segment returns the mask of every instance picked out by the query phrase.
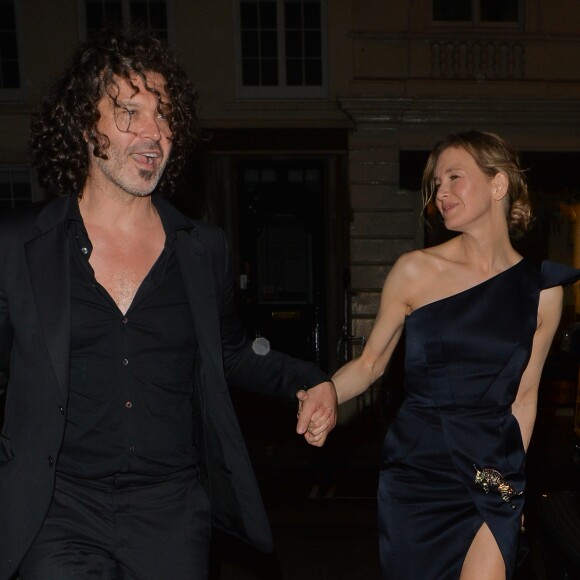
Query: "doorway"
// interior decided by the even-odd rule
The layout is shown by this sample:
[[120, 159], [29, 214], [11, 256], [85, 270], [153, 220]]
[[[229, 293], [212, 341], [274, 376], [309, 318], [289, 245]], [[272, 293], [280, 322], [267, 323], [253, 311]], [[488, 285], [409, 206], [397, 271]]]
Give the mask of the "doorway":
[[265, 337], [272, 348], [305, 360], [310, 360], [325, 368], [327, 361], [325, 345], [326, 341], [325, 276], [327, 267], [325, 249], [326, 238], [324, 208], [326, 181], [326, 167], [323, 159], [257, 159], [253, 160], [238, 160], [235, 171], [238, 211], [238, 237], [240, 264], [240, 310], [243, 321], [251, 335]]

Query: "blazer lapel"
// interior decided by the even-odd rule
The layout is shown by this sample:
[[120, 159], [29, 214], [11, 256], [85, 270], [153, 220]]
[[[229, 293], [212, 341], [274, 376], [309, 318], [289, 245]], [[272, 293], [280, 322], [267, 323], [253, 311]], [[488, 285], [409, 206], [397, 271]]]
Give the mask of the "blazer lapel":
[[68, 198], [59, 198], [46, 206], [39, 216], [37, 223], [42, 231], [40, 235], [26, 243], [25, 249], [33, 292], [47, 347], [59, 386], [66, 400], [68, 393], [70, 349], [70, 271], [68, 246], [64, 228], [64, 218], [68, 204]]
[[196, 334], [198, 338], [198, 346], [204, 354], [204, 360], [221, 361], [221, 342], [219, 338], [219, 332], [220, 324], [217, 309], [215, 291], [206, 249], [199, 240], [195, 230], [187, 231], [183, 230], [177, 233], [176, 253], [185, 285], [192, 312]]

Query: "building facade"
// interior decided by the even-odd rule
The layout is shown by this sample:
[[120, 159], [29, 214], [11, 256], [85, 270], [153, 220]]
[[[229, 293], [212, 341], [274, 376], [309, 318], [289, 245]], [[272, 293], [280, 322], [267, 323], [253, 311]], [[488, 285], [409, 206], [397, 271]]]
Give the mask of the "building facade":
[[[199, 214], [225, 228], [232, 243], [241, 313], [252, 333], [265, 335], [279, 349], [316, 360], [331, 371], [359, 350], [371, 329], [385, 275], [400, 254], [433, 242], [421, 221], [420, 175], [428, 150], [447, 133], [474, 128], [495, 131], [511, 141], [529, 165], [532, 188], [537, 200], [537, 232], [523, 249], [535, 259], [551, 258], [580, 266], [579, 168], [580, 154], [580, 11], [572, 0], [257, 0], [0, 0], [0, 211], [42, 197], [29, 166], [27, 148], [29, 118], [55, 75], [65, 66], [74, 47], [107, 20], [143, 21], [173, 45], [199, 92], [199, 116], [207, 138], [191, 164], [189, 186], [175, 201], [188, 213]], [[567, 294], [564, 323], [572, 321], [580, 312], [580, 297]]]

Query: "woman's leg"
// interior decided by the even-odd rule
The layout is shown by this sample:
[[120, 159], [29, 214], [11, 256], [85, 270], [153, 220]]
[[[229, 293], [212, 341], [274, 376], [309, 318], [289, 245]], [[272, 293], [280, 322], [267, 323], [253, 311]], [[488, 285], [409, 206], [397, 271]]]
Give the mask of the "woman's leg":
[[506, 580], [506, 571], [505, 564], [497, 543], [487, 524], [484, 523], [475, 536], [466, 556], [462, 569], [460, 580]]

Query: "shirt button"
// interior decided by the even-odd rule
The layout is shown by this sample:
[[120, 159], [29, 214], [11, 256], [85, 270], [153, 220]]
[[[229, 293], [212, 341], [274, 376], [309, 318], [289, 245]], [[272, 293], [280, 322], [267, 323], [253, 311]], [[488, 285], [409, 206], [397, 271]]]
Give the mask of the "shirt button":
[[48, 456], [48, 461], [49, 467], [52, 467], [54, 463], [54, 461], [52, 456]]
[[128, 323], [128, 319], [127, 317], [123, 317], [122, 322], [123, 324], [127, 324]]
[[129, 409], [133, 406], [131, 401], [127, 401], [125, 404], [125, 407]]
[[130, 452], [134, 452], [135, 449], [134, 445], [129, 445], [128, 447], [128, 451]]
[[59, 407], [59, 411], [63, 416], [64, 414], [64, 408], [61, 404]]
[[122, 360], [122, 364], [125, 366], [126, 366], [130, 363], [129, 362], [126, 358]]
[[87, 255], [88, 253], [88, 249], [87, 247], [83, 247], [82, 246], [81, 251], [84, 255]]

